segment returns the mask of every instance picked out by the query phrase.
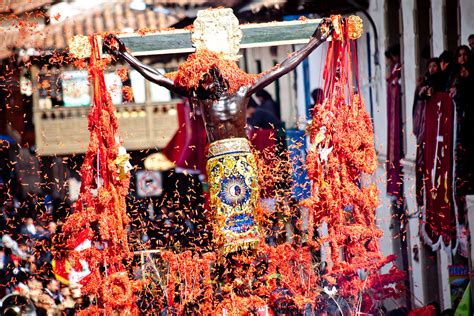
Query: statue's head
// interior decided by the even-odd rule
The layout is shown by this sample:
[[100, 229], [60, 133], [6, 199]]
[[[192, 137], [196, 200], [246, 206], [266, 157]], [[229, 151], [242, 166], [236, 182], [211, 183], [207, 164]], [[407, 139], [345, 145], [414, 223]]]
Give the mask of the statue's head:
[[207, 99], [218, 100], [222, 95], [228, 91], [229, 87], [229, 82], [224, 78], [219, 70], [215, 65], [209, 69], [209, 71], [203, 74], [198, 86], [195, 92], [199, 99]]

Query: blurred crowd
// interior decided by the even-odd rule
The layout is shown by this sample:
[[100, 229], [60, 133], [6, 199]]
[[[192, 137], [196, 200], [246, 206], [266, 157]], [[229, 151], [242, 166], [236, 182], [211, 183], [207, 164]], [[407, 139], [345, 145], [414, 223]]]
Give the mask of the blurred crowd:
[[[468, 37], [469, 46], [463, 45], [457, 47], [455, 51], [444, 51], [437, 57], [424, 56], [426, 63], [422, 60], [419, 64], [420, 69], [425, 72], [423, 76], [419, 77], [416, 84], [412, 116], [413, 120], [413, 131], [416, 137], [417, 144], [417, 169], [421, 169], [418, 160], [423, 158], [422, 149], [426, 146], [424, 138], [427, 125], [434, 123], [425, 121], [425, 114], [429, 105], [428, 100], [437, 93], [442, 93], [450, 97], [454, 105], [455, 116], [451, 133], [455, 141], [454, 145], [454, 177], [456, 198], [459, 209], [463, 209], [465, 205], [465, 196], [474, 194], [474, 141], [474, 131], [472, 127], [474, 123], [474, 33]], [[393, 145], [397, 148], [398, 156], [390, 151], [388, 154], [392, 170], [388, 167], [389, 172], [400, 173], [400, 160], [403, 156], [404, 148], [402, 120], [401, 91], [400, 79], [402, 75], [402, 65], [399, 45], [394, 45], [387, 50], [385, 54], [389, 62], [390, 68], [390, 73], [387, 79], [389, 90], [394, 91], [389, 97], [389, 107], [392, 100], [394, 112], [389, 112], [389, 119], [388, 134], [393, 133], [393, 140], [389, 139], [389, 146]], [[397, 187], [391, 191], [400, 192], [399, 186], [402, 181], [396, 178], [390, 179], [388, 185], [394, 183]], [[417, 183], [417, 205], [423, 205], [421, 191], [421, 186]], [[448, 122], [444, 122], [444, 128], [449, 128]], [[417, 181], [421, 181], [422, 173], [417, 177]], [[392, 117], [394, 122], [390, 125]]]
[[[2, 310], [5, 315], [19, 315], [25, 313], [35, 315], [52, 315], [61, 314], [72, 315], [78, 304], [83, 304], [79, 286], [67, 286], [59, 282], [54, 276], [52, 266], [52, 252], [55, 236], [63, 219], [53, 219], [54, 208], [52, 203], [48, 203], [48, 195], [44, 196], [33, 194], [24, 199], [14, 196], [9, 196], [0, 207], [0, 230], [1, 234], [0, 253], [0, 297], [2, 301]], [[25, 307], [20, 310], [18, 306]]]
[[[450, 143], [441, 135], [449, 135], [453, 140], [453, 161], [447, 160], [451, 165], [447, 166], [448, 174], [452, 169], [454, 201], [459, 211], [461, 225], [465, 224], [467, 212], [466, 196], [474, 194], [474, 127], [474, 33], [468, 37], [468, 45], [460, 45], [453, 51], [444, 51], [437, 57], [424, 56], [426, 63], [420, 61], [419, 66], [424, 71], [424, 75], [418, 78], [414, 95], [414, 100], [412, 116], [413, 122], [413, 132], [416, 138], [416, 197], [417, 205], [422, 207], [428, 198], [423, 192], [427, 176], [431, 171], [424, 161], [425, 157], [424, 150], [433, 144], [428, 144], [429, 141]], [[393, 170], [395, 174], [402, 174], [400, 161], [404, 155], [403, 124], [401, 95], [403, 90], [401, 86], [402, 64], [400, 46], [395, 44], [385, 52], [390, 68], [390, 72], [387, 78], [388, 88], [388, 112], [389, 124], [387, 130], [389, 135], [393, 132], [393, 138], [388, 140], [390, 149], [392, 145], [398, 148], [399, 156], [389, 154], [390, 166], [386, 170]], [[444, 116], [442, 122], [431, 122], [424, 116], [429, 111], [435, 111], [439, 121], [442, 113], [448, 113], [452, 104], [454, 115], [452, 125]], [[388, 177], [387, 185], [396, 184], [392, 190], [386, 193], [403, 194], [403, 190], [399, 187], [403, 182], [403, 175], [399, 178], [395, 177]], [[450, 309], [440, 313], [439, 305], [432, 313], [425, 315], [454, 315], [454, 310]], [[433, 130], [433, 124], [437, 130], [436, 140], [426, 138], [428, 128]], [[440, 151], [442, 156], [435, 156], [442, 165], [447, 152]], [[394, 315], [408, 315], [408, 309], [399, 309]], [[445, 97], [449, 102], [438, 102], [434, 105], [430, 100], [444, 100]], [[458, 263], [466, 264], [464, 258], [457, 257]], [[428, 108], [437, 105], [441, 108], [433, 110]], [[431, 204], [431, 207], [439, 207], [439, 204]], [[453, 307], [457, 306], [458, 302], [454, 302]], [[419, 315], [412, 312], [410, 315]], [[440, 209], [435, 210], [441, 213]], [[436, 95], [437, 99], [432, 98]]]
[[414, 120], [414, 129], [415, 133], [422, 133], [424, 122], [422, 122], [423, 116], [417, 114], [419, 104], [418, 100], [424, 100], [432, 96], [437, 92], [448, 93], [454, 102], [455, 106], [455, 127], [453, 131], [456, 142], [455, 145], [455, 175], [456, 194], [460, 197], [474, 194], [474, 144], [472, 140], [474, 137], [474, 130], [472, 127], [474, 123], [474, 33], [468, 37], [469, 45], [461, 45], [453, 52], [449, 51], [445, 51], [438, 57], [433, 57], [428, 60], [426, 66], [426, 74], [418, 80], [417, 87], [415, 93]]

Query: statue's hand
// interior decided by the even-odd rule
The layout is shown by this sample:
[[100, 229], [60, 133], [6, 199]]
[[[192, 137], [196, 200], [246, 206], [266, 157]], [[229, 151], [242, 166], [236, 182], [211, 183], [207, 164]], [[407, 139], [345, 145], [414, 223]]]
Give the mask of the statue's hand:
[[320, 40], [326, 40], [331, 34], [333, 30], [333, 25], [330, 19], [326, 18], [324, 18], [318, 26], [312, 36], [312, 37], [316, 38]]
[[117, 54], [122, 53], [126, 52], [126, 47], [122, 40], [115, 35], [113, 34], [108, 34], [104, 39], [104, 46], [107, 53], [114, 55], [119, 55]]

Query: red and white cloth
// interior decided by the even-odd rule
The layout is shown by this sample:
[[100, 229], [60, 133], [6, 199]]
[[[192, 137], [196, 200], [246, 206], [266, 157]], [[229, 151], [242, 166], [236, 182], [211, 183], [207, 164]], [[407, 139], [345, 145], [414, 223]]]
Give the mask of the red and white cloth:
[[454, 136], [454, 124], [455, 120], [454, 115], [454, 103], [447, 93], [437, 93], [427, 100], [425, 111], [425, 122], [423, 166], [424, 173], [423, 178], [424, 207], [422, 217], [421, 234], [425, 242], [432, 247], [433, 250], [437, 250], [440, 246], [447, 247], [457, 248], [459, 235], [458, 232], [458, 222], [456, 206], [454, 202], [453, 194]]

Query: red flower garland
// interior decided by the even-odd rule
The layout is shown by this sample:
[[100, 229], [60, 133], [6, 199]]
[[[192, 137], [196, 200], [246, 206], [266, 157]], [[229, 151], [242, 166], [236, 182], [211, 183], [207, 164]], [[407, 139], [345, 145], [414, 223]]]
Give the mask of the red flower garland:
[[396, 296], [400, 287], [388, 291], [387, 285], [399, 282], [404, 278], [404, 273], [392, 267], [391, 276], [380, 276], [379, 269], [384, 265], [393, 261], [394, 257], [384, 258], [379, 251], [378, 240], [383, 234], [375, 224], [375, 209], [378, 204], [378, 192], [375, 185], [365, 186], [361, 184], [361, 173], [373, 174], [377, 166], [373, 131], [370, 118], [366, 112], [362, 100], [358, 94], [354, 94], [355, 87], [352, 81], [354, 77], [353, 60], [357, 60], [345, 26], [337, 17], [332, 22], [338, 23], [340, 32], [330, 44], [324, 72], [326, 98], [323, 104], [316, 105], [311, 127], [311, 148], [308, 154], [307, 163], [310, 178], [313, 182], [312, 196], [305, 204], [311, 208], [311, 217], [317, 227], [327, 222], [328, 236], [321, 239], [319, 243], [328, 242], [330, 251], [329, 270], [326, 280], [338, 286], [340, 294], [348, 300], [355, 309], [360, 303], [360, 294], [364, 299], [363, 310], [370, 310], [374, 305], [373, 300], [382, 299], [390, 295]]
[[[91, 271], [87, 284], [81, 289], [84, 294], [91, 294], [97, 297], [97, 305], [89, 308], [83, 313], [96, 314], [99, 310], [109, 316], [118, 312], [122, 314], [137, 314], [133, 292], [137, 290], [137, 283], [130, 281], [123, 263], [130, 255], [127, 239], [127, 226], [129, 219], [125, 212], [126, 208], [125, 201], [129, 185], [129, 176], [121, 179], [119, 167], [115, 162], [118, 155], [119, 142], [117, 119], [114, 113], [115, 109], [110, 96], [106, 88], [104, 77], [104, 69], [110, 60], [97, 58], [98, 46], [94, 36], [90, 36], [90, 40], [92, 48], [92, 52], [89, 64], [89, 77], [93, 84], [94, 90], [94, 101], [88, 115], [88, 128], [90, 132], [90, 140], [83, 164], [81, 168], [82, 182], [78, 201], [75, 204], [75, 211], [67, 220], [63, 228], [63, 232], [66, 237], [69, 251], [68, 256], [72, 261], [85, 260], [88, 264]], [[73, 251], [74, 247], [77, 243], [79, 233], [86, 231], [87, 240], [92, 242], [92, 248], [80, 251]], [[102, 266], [106, 272], [98, 271]]]

